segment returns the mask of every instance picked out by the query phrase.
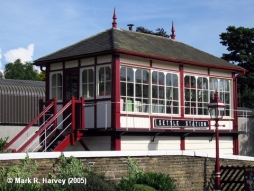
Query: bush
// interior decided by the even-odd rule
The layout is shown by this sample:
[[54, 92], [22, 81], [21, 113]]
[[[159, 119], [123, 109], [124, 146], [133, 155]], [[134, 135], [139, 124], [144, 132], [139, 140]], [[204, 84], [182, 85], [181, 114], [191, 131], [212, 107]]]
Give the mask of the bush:
[[6, 168], [2, 167], [0, 171], [1, 176], [0, 181], [1, 182], [0, 187], [0, 191], [6, 191], [4, 190], [13, 191], [21, 191], [25, 190], [34, 191], [40, 191], [41, 189], [40, 184], [32, 183], [7, 183], [7, 178], [11, 178], [13, 179], [17, 178], [26, 179], [30, 177], [35, 173], [37, 169], [37, 164], [35, 160], [34, 163], [31, 163], [31, 159], [26, 155], [25, 159], [21, 160], [22, 161], [22, 165], [18, 166], [19, 165], [14, 165], [8, 168]]
[[134, 184], [133, 187], [133, 191], [155, 191], [157, 190], [153, 188], [153, 187], [141, 184]]
[[127, 178], [122, 178], [122, 179], [118, 187], [118, 191], [131, 191], [141, 189], [147, 190], [151, 190], [153, 187], [153, 190], [164, 191], [176, 191], [176, 187], [173, 180], [169, 175], [161, 173], [149, 172], [144, 173], [143, 170], [141, 173], [136, 161], [132, 161], [128, 156], [127, 162], [128, 166], [128, 174]]
[[50, 174], [51, 178], [57, 178], [68, 180], [68, 178], [72, 177], [73, 178], [81, 178], [86, 179], [86, 183], [75, 183], [68, 185], [66, 182], [65, 185], [55, 184], [47, 184], [43, 185], [43, 190], [56, 191], [54, 190], [63, 191], [61, 190], [70, 191], [114, 191], [116, 190], [116, 186], [115, 182], [106, 179], [104, 175], [100, 174], [97, 174], [92, 171], [90, 167], [84, 168], [84, 166], [81, 160], [76, 158], [72, 156], [68, 158], [64, 157], [65, 156], [60, 156], [57, 161], [59, 174], [55, 175], [56, 174]]
[[7, 145], [9, 137], [5, 137], [4, 139], [2, 138], [0, 138], [0, 153], [8, 153], [12, 151], [9, 149], [8, 149], [5, 151], [3, 150], [6, 145]]
[[161, 173], [148, 172], [143, 174], [142, 174], [138, 176], [137, 181], [138, 184], [143, 184], [148, 185], [154, 188], [158, 191], [176, 191], [176, 187], [173, 180], [169, 175]]
[[87, 177], [87, 185], [86, 185], [84, 190], [87, 191], [115, 191], [117, 187], [114, 181], [110, 180], [107, 180], [103, 174], [95, 174], [94, 172], [90, 172]]

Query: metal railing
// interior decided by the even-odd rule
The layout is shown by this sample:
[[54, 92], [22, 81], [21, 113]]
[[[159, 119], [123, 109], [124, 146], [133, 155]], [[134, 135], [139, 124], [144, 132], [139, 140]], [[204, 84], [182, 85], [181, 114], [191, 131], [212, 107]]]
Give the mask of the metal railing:
[[[122, 102], [108, 102], [102, 101], [95, 103], [91, 102], [84, 104], [84, 107], [96, 107], [100, 110], [99, 116], [105, 115], [105, 118], [100, 117], [99, 119], [97, 116], [97, 120], [104, 120], [104, 127], [105, 129], [109, 128], [108, 123], [111, 120], [109, 116], [111, 116], [109, 108], [116, 107], [120, 108], [120, 113], [121, 117], [125, 117], [125, 120], [121, 120], [121, 128], [126, 128], [127, 130], [132, 127], [130, 122], [133, 118], [137, 117], [142, 118], [147, 118], [149, 122], [145, 128], [152, 129], [151, 121], [155, 118], [161, 118], [171, 120], [178, 119], [182, 119], [191, 120], [194, 122], [197, 120], [211, 120], [209, 112], [207, 107], [198, 107], [182, 106], [178, 106], [159, 104], [126, 103]], [[244, 118], [244, 124], [246, 133], [248, 128], [247, 125], [248, 117], [251, 110], [240, 110], [226, 109], [224, 113], [228, 114], [223, 117], [222, 121], [233, 121], [235, 117], [235, 112], [242, 113], [242, 118]], [[177, 128], [171, 124], [169, 127], [172, 128]], [[197, 129], [197, 127], [193, 126], [193, 130]], [[137, 125], [133, 128], [139, 128]], [[143, 129], [145, 127], [139, 126]], [[114, 113], [111, 114], [114, 115]], [[88, 120], [90, 119], [85, 119]]]

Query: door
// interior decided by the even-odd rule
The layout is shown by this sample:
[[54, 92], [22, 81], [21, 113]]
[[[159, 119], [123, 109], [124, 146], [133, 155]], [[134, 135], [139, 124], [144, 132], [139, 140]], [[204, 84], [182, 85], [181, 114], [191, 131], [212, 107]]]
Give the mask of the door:
[[[64, 89], [63, 98], [63, 103], [64, 105], [72, 99], [72, 95], [73, 97], [74, 95], [75, 99], [79, 99], [79, 69], [72, 69], [68, 70], [65, 70], [63, 80], [64, 84], [63, 91]], [[75, 128], [79, 128], [80, 126], [80, 116], [81, 118], [80, 111], [80, 106], [78, 103], [75, 108]], [[64, 128], [70, 125], [72, 117], [72, 115], [70, 115], [66, 120], [64, 123]], [[72, 113], [71, 107], [68, 107], [64, 113], [63, 112], [64, 119], [71, 113]], [[66, 131], [66, 133], [69, 133], [71, 130], [71, 125]]]
[[73, 96], [77, 99], [79, 96], [79, 80], [78, 69], [72, 69], [70, 70], [66, 70], [64, 73], [64, 89], [63, 100], [64, 104], [71, 100], [72, 96]]

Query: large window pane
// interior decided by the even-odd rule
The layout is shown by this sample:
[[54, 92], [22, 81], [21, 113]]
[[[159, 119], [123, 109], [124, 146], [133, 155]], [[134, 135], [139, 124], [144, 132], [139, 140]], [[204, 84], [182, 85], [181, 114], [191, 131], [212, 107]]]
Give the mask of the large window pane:
[[[99, 77], [98, 81], [99, 80], [98, 84], [99, 88], [98, 87], [99, 91], [99, 93], [98, 91], [99, 96], [107, 96], [111, 95], [111, 68], [108, 66], [103, 66], [99, 68]], [[122, 75], [122, 68], [121, 71], [121, 79], [123, 74], [124, 75], [123, 73]]]
[[52, 98], [56, 98], [58, 100], [62, 100], [62, 74], [60, 73], [56, 73], [51, 75], [51, 80], [50, 78], [51, 82], [50, 82], [51, 84], [51, 93], [50, 97]]
[[[92, 69], [84, 69], [82, 73], [82, 96], [84, 96], [84, 98], [93, 98], [94, 96], [94, 70]], [[102, 77], [101, 78], [102, 80]]]
[[[124, 66], [121, 66], [121, 105], [122, 111], [145, 112], [179, 114], [179, 105], [177, 105], [179, 101], [178, 90], [179, 92], [178, 76], [174, 74], [158, 71], [154, 71], [150, 74], [149, 70], [137, 68], [133, 68]], [[170, 106], [170, 102], [173, 103], [173, 95], [174, 97], [175, 104], [174, 108], [172, 103]], [[151, 80], [152, 84], [149, 84], [149, 74], [151, 76]], [[133, 108], [129, 106], [132, 102]], [[149, 105], [149, 100], [150, 102], [151, 105]], [[168, 109], [167, 107], [172, 107]]]

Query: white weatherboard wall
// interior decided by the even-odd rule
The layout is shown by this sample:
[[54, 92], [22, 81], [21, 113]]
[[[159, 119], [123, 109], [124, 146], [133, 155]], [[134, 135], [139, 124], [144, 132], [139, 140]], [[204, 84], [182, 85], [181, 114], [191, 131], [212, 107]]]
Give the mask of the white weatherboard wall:
[[[107, 151], [111, 150], [111, 137], [109, 136], [98, 136], [94, 137], [83, 137], [82, 139], [83, 141], [86, 145], [90, 151]], [[75, 146], [73, 146], [69, 145], [64, 151], [85, 151], [85, 150], [82, 145], [78, 142], [77, 142]]]
[[[214, 153], [215, 155], [215, 150], [216, 144], [215, 146], [216, 139], [214, 136], [211, 142], [208, 141], [212, 138], [210, 137], [187, 137], [189, 136], [185, 137], [185, 150], [190, 150], [200, 152]], [[228, 154], [233, 155], [233, 138], [231, 137], [219, 137], [219, 142], [220, 154]]]
[[110, 101], [106, 102], [107, 101], [100, 101], [102, 102], [97, 102], [97, 127], [100, 128], [104, 128], [111, 127], [111, 103]]
[[124, 128], [145, 128], [149, 129], [150, 127], [150, 118], [134, 117], [127, 116], [125, 117], [126, 116], [121, 116], [120, 119], [121, 127]]
[[90, 103], [85, 103], [85, 108], [84, 106], [85, 112], [84, 111], [85, 118], [84, 118], [85, 120], [85, 128], [94, 128], [94, 111], [95, 105], [93, 103], [89, 104]]
[[141, 150], [145, 151], [150, 150], [169, 150], [167, 149], [174, 150], [180, 150], [180, 137], [172, 136], [157, 136], [154, 138], [154, 142], [152, 141], [153, 137], [154, 136], [122, 136], [121, 139], [121, 149], [122, 151], [126, 151], [131, 150], [129, 151]]

